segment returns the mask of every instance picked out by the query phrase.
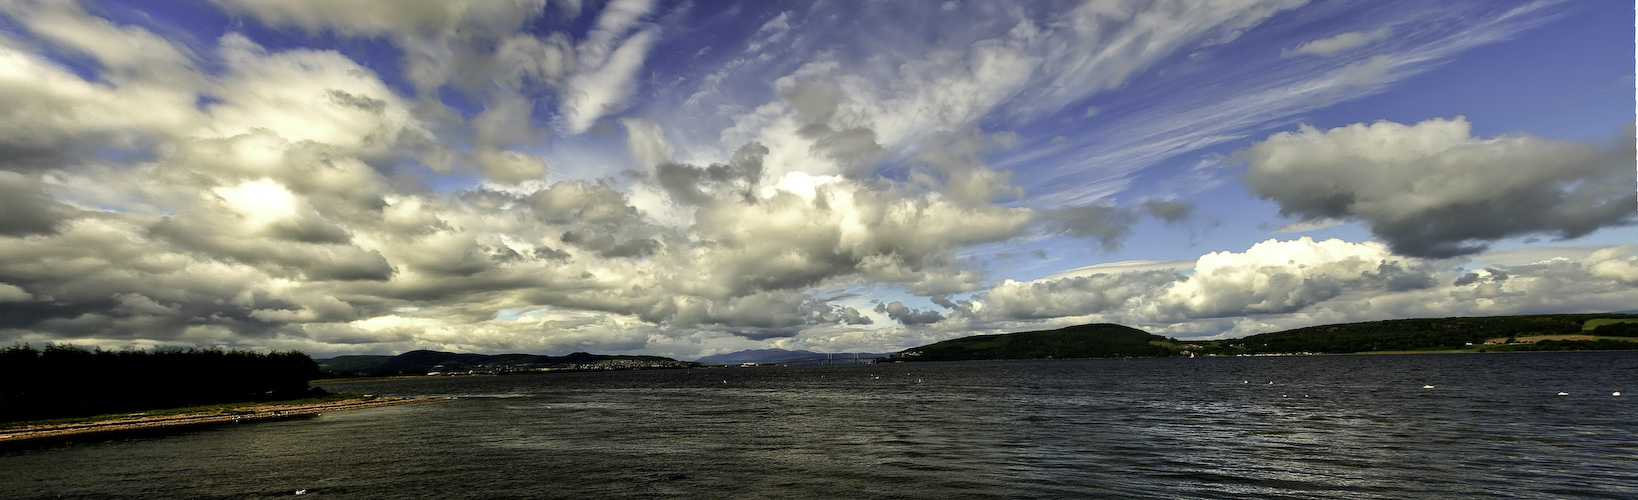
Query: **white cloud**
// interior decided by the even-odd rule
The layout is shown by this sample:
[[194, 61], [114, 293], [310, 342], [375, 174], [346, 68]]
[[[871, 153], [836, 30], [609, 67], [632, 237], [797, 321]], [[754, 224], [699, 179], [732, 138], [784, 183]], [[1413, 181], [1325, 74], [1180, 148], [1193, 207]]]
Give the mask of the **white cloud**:
[[649, 120], [629, 118], [620, 120], [627, 132], [626, 146], [629, 153], [636, 164], [651, 172], [655, 170], [660, 164], [672, 162], [674, 153], [674, 148], [666, 138], [659, 125]]
[[1626, 285], [1638, 286], [1638, 248], [1631, 245], [1599, 249], [1582, 261], [1587, 265], [1588, 272], [1595, 278], [1611, 279]]
[[646, 29], [627, 36], [653, 8], [652, 2], [645, 0], [616, 0], [609, 3], [600, 14], [594, 27], [577, 47], [578, 67], [575, 73], [568, 77], [559, 112], [564, 125], [570, 134], [584, 133], [601, 117], [623, 110], [627, 99], [635, 92], [638, 83], [636, 77], [658, 35], [654, 29]]
[[[337, 2], [321, 0], [213, 0], [231, 12], [247, 13], [271, 25], [295, 25], [315, 34], [328, 29], [349, 35], [375, 36], [441, 29], [459, 20], [468, 2], [440, 0], [392, 0]], [[529, 3], [544, 5], [543, 1]]]
[[1145, 260], [1128, 260], [1090, 265], [1064, 271], [1043, 278], [1043, 280], [1055, 280], [1067, 278], [1091, 276], [1101, 274], [1121, 274], [1131, 272], [1154, 271], [1170, 271], [1191, 269], [1194, 262], [1193, 260], [1155, 261]]
[[196, 96], [192, 88], [149, 84], [143, 81], [122, 81], [111, 85], [88, 82], [48, 60], [0, 42], [0, 85], [7, 90], [0, 93], [0, 164], [9, 169], [31, 169], [60, 164], [64, 159], [82, 156], [95, 148], [139, 149], [154, 141], [174, 136], [195, 123], [199, 118], [193, 107]]
[[1330, 37], [1303, 42], [1294, 48], [1282, 51], [1282, 57], [1292, 57], [1302, 55], [1308, 55], [1324, 57], [1330, 57], [1392, 36], [1392, 28], [1386, 26], [1369, 31], [1353, 31], [1341, 33]]
[[1004, 280], [977, 294], [970, 304], [948, 304], [947, 323], [964, 321], [966, 330], [992, 328], [1025, 329], [1088, 322], [1115, 322], [1182, 337], [1210, 334], [1240, 336], [1318, 324], [1410, 317], [1524, 314], [1546, 311], [1589, 312], [1624, 310], [1638, 295], [1638, 252], [1631, 246], [1606, 247], [1590, 252], [1576, 248], [1565, 249], [1568, 255], [1525, 264], [1494, 265], [1469, 272], [1460, 270], [1460, 261], [1422, 259], [1392, 254], [1386, 245], [1374, 242], [1354, 243], [1336, 239], [1314, 241], [1306, 237], [1287, 241], [1268, 240], [1241, 252], [1213, 252], [1182, 266], [1142, 263], [1025, 282]]
[[1334, 239], [1317, 242], [1305, 237], [1283, 242], [1271, 240], [1254, 245], [1244, 253], [1216, 252], [1201, 256], [1188, 279], [1170, 287], [1153, 305], [1160, 315], [1201, 318], [1293, 312], [1364, 287], [1379, 290], [1401, 287], [1432, 286], [1426, 269], [1406, 269], [1414, 264], [1391, 254], [1386, 245], [1374, 242], [1356, 244]]
[[1626, 127], [1607, 150], [1590, 143], [1551, 140], [1528, 135], [1508, 136], [1487, 139], [1471, 136], [1469, 122], [1460, 117], [1453, 120], [1431, 119], [1411, 126], [1385, 121], [1321, 130], [1304, 124], [1297, 132], [1279, 132], [1239, 153], [1249, 162], [1245, 182], [1254, 194], [1280, 204], [1282, 214], [1306, 220], [1345, 219], [1362, 221], [1402, 254], [1439, 257], [1474, 253], [1495, 240], [1513, 236], [1541, 234], [1571, 239], [1601, 228], [1632, 224], [1635, 210], [1630, 182], [1635, 161], [1632, 127]]
[[[1274, 241], [1186, 261], [1109, 263], [1030, 281], [1002, 280], [1010, 269], [967, 256], [970, 249], [1055, 231], [1118, 245], [1141, 217], [1189, 221], [1193, 206], [1173, 198], [1087, 199], [1072, 205], [1023, 196], [1012, 172], [988, 162], [1033, 146], [1008, 127], [1051, 115], [1123, 124], [1128, 114], [1117, 101], [1090, 106], [1085, 98], [1126, 84], [1160, 62], [1220, 44], [1290, 6], [1285, 3], [1092, 3], [1060, 15], [1004, 3], [947, 4], [946, 23], [912, 27], [885, 16], [828, 19], [803, 10], [763, 13], [737, 33], [720, 69], [707, 55], [650, 67], [646, 58], [694, 12], [635, 0], [603, 3], [585, 38], [539, 31], [547, 2], [350, 2], [222, 0], [227, 12], [299, 36], [374, 38], [399, 48], [398, 75], [378, 75], [379, 62], [324, 49], [262, 47], [242, 32], [188, 45], [60, 3], [4, 3], [19, 29], [0, 41], [0, 285], [0, 334], [9, 340], [85, 342], [109, 347], [200, 344], [307, 350], [321, 355], [423, 348], [474, 351], [698, 353], [769, 345], [886, 351], [957, 335], [1088, 321], [1116, 321], [1181, 335], [1413, 314], [1594, 309], [1632, 302], [1636, 258], [1627, 246], [1470, 264], [1394, 254], [1404, 242]], [[1315, 220], [1281, 182], [1337, 180], [1404, 214], [1350, 206], [1336, 221], [1439, 220], [1451, 211], [1329, 170], [1316, 151], [1354, 151], [1347, 133], [1301, 131], [1292, 145], [1266, 141], [1246, 154], [1262, 167], [1299, 164], [1323, 173], [1285, 176], [1261, 187], [1306, 222]], [[1478, 139], [1418, 125], [1396, 136], [1412, 146], [1376, 163], [1418, 166], [1441, 196], [1472, 201], [1460, 178], [1473, 164], [1427, 145], [1472, 152], [1515, 142], [1542, 152], [1480, 158], [1576, 158], [1589, 147], [1535, 138]], [[1334, 63], [1322, 76], [1333, 87], [1392, 80], [1407, 63], [1396, 58]], [[1149, 126], [1135, 133], [1155, 156], [1208, 144], [1234, 134]], [[1200, 122], [1247, 124], [1240, 112], [1284, 104], [1246, 101], [1209, 108]], [[1532, 179], [1582, 194], [1601, 177], [1543, 173]], [[1528, 185], [1528, 174], [1502, 168], [1493, 185]], [[1307, 79], [1259, 98], [1308, 94]], [[842, 22], [904, 29], [826, 31]], [[665, 73], [698, 62], [703, 75]], [[1093, 174], [1120, 178], [1124, 167], [1100, 167]], [[605, 173], [563, 181], [563, 171]]]
[[202, 83], [193, 73], [193, 56], [188, 49], [146, 30], [132, 26], [118, 26], [109, 21], [89, 15], [74, 2], [7, 3], [0, 5], [0, 11], [19, 19], [35, 34], [55, 44], [90, 56], [105, 67], [103, 77], [119, 84], [158, 84], [189, 87]]
[[271, 53], [239, 34], [230, 33], [221, 39], [221, 53], [231, 71], [221, 86], [221, 102], [206, 107], [213, 121], [199, 133], [202, 137], [229, 138], [252, 133], [259, 129], [270, 131], [290, 142], [308, 141], [338, 148], [345, 153], [370, 157], [379, 157], [393, 153], [400, 141], [419, 138], [425, 135], [405, 103], [370, 71], [336, 52], [299, 50]]

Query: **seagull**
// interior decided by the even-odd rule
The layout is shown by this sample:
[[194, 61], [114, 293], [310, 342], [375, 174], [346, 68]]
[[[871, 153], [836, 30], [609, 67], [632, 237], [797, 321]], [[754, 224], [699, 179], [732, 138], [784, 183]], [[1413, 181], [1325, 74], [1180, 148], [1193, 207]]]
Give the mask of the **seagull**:
[[1424, 385], [1423, 388], [1426, 389], [1431, 389], [1436, 387], [1433, 385]]
[[1620, 397], [1622, 392], [1616, 391], [1612, 393], [1612, 396], [1616, 397]]
[[305, 489], [299, 489], [301, 490], [296, 490], [294, 494], [297, 495], [302, 495], [306, 494], [307, 490]]
[[1568, 396], [1569, 394], [1570, 393], [1560, 391], [1557, 395], [1560, 396]]

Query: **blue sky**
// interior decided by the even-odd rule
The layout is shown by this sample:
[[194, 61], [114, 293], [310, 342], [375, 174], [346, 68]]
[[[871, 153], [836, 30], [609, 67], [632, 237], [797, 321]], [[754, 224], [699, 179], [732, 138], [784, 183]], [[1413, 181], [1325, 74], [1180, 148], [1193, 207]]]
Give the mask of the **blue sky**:
[[752, 348], [885, 352], [966, 335], [1113, 321], [1184, 339], [1236, 336], [1325, 323], [1409, 317], [1630, 310], [1638, 300], [1638, 170], [1634, 158], [1633, 10], [1618, 2], [922, 2], [406, 1], [220, 0], [207, 2], [0, 2], [0, 309], [0, 341], [134, 347], [194, 345], [303, 350], [319, 356], [428, 349], [559, 354], [576, 351], [659, 354], [682, 359]]

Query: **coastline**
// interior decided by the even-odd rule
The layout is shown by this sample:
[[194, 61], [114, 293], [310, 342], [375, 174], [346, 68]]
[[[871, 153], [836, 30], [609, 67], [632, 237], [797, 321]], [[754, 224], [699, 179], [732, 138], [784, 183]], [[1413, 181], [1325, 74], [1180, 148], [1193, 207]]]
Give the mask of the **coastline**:
[[141, 415], [78, 423], [33, 425], [0, 429], [0, 446], [17, 443], [33, 442], [94, 435], [190, 428], [213, 425], [275, 420], [315, 416], [327, 412], [442, 401], [448, 398], [358, 398], [321, 403], [286, 405], [277, 404], [257, 405], [225, 410], [157, 416]]

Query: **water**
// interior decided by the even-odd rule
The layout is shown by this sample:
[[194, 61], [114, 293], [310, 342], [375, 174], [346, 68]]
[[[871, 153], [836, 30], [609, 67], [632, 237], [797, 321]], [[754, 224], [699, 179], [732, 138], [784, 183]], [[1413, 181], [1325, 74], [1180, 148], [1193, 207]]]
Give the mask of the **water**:
[[1545, 353], [979, 362], [560, 374], [332, 384], [330, 390], [409, 396], [454, 396], [453, 401], [331, 413], [310, 419], [225, 426], [176, 433], [63, 444], [0, 453], [0, 496], [8, 498], [253, 498], [287, 496], [304, 489], [309, 498], [1214, 498], [1638, 498], [1638, 352]]

